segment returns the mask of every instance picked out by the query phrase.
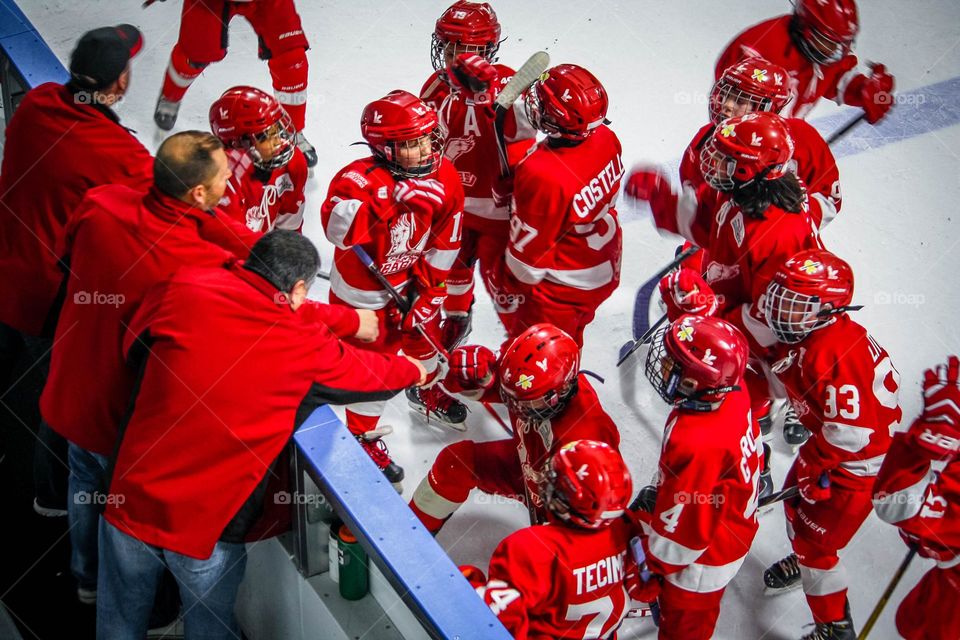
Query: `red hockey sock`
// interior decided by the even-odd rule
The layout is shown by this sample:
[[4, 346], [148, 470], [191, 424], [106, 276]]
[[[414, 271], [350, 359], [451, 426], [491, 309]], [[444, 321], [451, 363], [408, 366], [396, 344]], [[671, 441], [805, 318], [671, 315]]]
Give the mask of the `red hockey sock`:
[[290, 116], [295, 129], [300, 132], [305, 124], [305, 116], [307, 97], [308, 63], [304, 49], [294, 49], [278, 55], [268, 60], [268, 64], [272, 79], [275, 96]]
[[379, 415], [374, 416], [358, 414], [348, 409], [346, 411], [346, 425], [351, 434], [355, 435], [361, 435], [376, 428], [380, 418]]
[[202, 72], [206, 65], [195, 65], [188, 60], [177, 43], [171, 54], [171, 58], [164, 77], [162, 92], [164, 99], [173, 102], [180, 102], [191, 84]]

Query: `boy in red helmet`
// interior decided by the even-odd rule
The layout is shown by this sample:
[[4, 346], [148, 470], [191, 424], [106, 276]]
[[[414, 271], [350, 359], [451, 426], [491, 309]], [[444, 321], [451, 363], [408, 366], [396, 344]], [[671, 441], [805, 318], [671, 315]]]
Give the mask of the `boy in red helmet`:
[[798, 485], [801, 497], [784, 503], [793, 553], [766, 569], [764, 580], [769, 593], [781, 592], [802, 585], [817, 627], [804, 640], [853, 640], [856, 635], [847, 600], [847, 575], [837, 553], [846, 547], [871, 511], [871, 491], [891, 442], [891, 431], [902, 416], [898, 401], [899, 375], [885, 349], [847, 314], [853, 294], [853, 274], [849, 264], [823, 249], [803, 250], [781, 264], [764, 295], [764, 316], [778, 342], [767, 362], [785, 388], [795, 412], [812, 435], [799, 451], [799, 455], [783, 486]]
[[416, 489], [410, 507], [429, 531], [437, 532], [475, 488], [487, 493], [505, 496], [526, 503], [534, 520], [543, 522], [546, 507], [537, 489], [544, 479], [547, 460], [568, 442], [580, 439], [598, 440], [618, 449], [619, 434], [614, 423], [601, 407], [595, 391], [585, 375], [579, 372], [580, 346], [567, 334], [554, 325], [544, 323], [532, 326], [515, 338], [504, 350], [499, 361], [489, 349], [476, 345], [462, 346], [451, 353], [450, 370], [445, 380], [446, 388], [486, 402], [504, 402], [507, 406], [514, 435], [507, 439], [484, 442], [465, 440], [447, 446], [441, 451], [428, 474]]
[[[444, 303], [442, 337], [445, 348], [452, 349], [464, 341], [471, 329], [475, 265], [479, 264], [482, 281], [489, 281], [488, 274], [503, 254], [509, 234], [510, 185], [500, 177], [497, 145], [495, 140], [493, 100], [514, 74], [514, 70], [496, 62], [502, 29], [490, 4], [457, 0], [437, 20], [432, 40], [431, 55], [434, 72], [424, 84], [420, 94], [422, 100], [436, 109], [447, 136], [445, 154], [459, 173], [465, 192], [465, 202], [461, 251], [448, 279], [448, 296]], [[507, 113], [502, 129], [511, 156], [519, 156], [531, 146], [535, 134], [519, 107]]]
[[[396, 90], [366, 106], [361, 119], [361, 132], [373, 155], [351, 162], [334, 176], [320, 213], [326, 237], [336, 246], [330, 276], [330, 302], [376, 311], [380, 320], [379, 337], [374, 343], [360, 343], [365, 349], [402, 352], [420, 361], [435, 383], [442, 376], [438, 353], [420, 332], [437, 333], [438, 316], [446, 293], [445, 279], [459, 251], [463, 196], [459, 178], [449, 161], [442, 157], [442, 137], [435, 112], [408, 91]], [[369, 454], [396, 487], [402, 482], [403, 470], [391, 460], [380, 437], [389, 433], [389, 428], [377, 428], [384, 402], [350, 404], [346, 412], [348, 429], [361, 440]], [[466, 408], [436, 385], [426, 389], [412, 388], [406, 393], [411, 406], [424, 414], [457, 429], [465, 429]], [[409, 310], [403, 314], [392, 297], [351, 248], [358, 245], [372, 260], [379, 272], [408, 301]]]
[[518, 164], [515, 173], [510, 238], [504, 258], [492, 275], [498, 310], [510, 337], [517, 336], [531, 325], [548, 320], [567, 333], [582, 347], [584, 329], [592, 320], [599, 306], [619, 285], [622, 239], [615, 205], [624, 171], [619, 138], [605, 125], [608, 100], [604, 87], [594, 75], [578, 65], [562, 64], [547, 70], [524, 94], [528, 121], [547, 136]]
[[233, 217], [254, 231], [267, 232], [274, 228], [301, 231], [303, 222], [304, 189], [308, 173], [307, 162], [295, 143], [296, 132], [289, 116], [280, 104], [270, 95], [256, 88], [240, 86], [229, 89], [211, 106], [209, 114], [211, 129], [226, 147], [231, 175], [219, 205]]
[[470, 581], [514, 638], [522, 640], [544, 638], [597, 640], [612, 637], [626, 615], [630, 601], [627, 595], [636, 567], [628, 548], [634, 527], [623, 515], [631, 494], [632, 483], [629, 471], [618, 451], [605, 443], [588, 440], [575, 440], [564, 445], [547, 461], [539, 498], [545, 506], [548, 522], [516, 531], [502, 540], [491, 557], [488, 581], [484, 584], [480, 575]]
[[725, 587], [737, 573], [748, 552], [758, 527], [756, 516], [760, 472], [763, 466], [760, 427], [750, 413], [750, 399], [743, 379], [748, 353], [746, 340], [734, 326], [718, 318], [684, 315], [654, 336], [646, 362], [646, 375], [660, 396], [674, 407], [666, 422], [657, 485], [642, 489], [634, 513], [644, 527], [643, 543], [647, 567], [653, 574], [642, 599], [658, 598], [661, 615], [659, 640], [709, 640], [714, 632]]
[[720, 79], [727, 68], [744, 58], [761, 57], [786, 69], [790, 76], [790, 87], [795, 97], [783, 115], [804, 119], [822, 97], [840, 104], [864, 108], [868, 122], [874, 124], [884, 117], [892, 105], [894, 80], [883, 64], [872, 64], [869, 76], [857, 70], [858, 61], [852, 50], [859, 28], [858, 10], [854, 0], [796, 0], [794, 13], [769, 19], [748, 29], [734, 38], [719, 58], [715, 68], [716, 79]]

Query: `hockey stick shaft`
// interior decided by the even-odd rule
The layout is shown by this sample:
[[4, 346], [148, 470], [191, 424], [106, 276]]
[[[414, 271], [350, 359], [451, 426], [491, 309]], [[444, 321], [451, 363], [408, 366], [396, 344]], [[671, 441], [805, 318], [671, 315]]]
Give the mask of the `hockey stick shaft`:
[[847, 133], [866, 119], [866, 113], [864, 112], [848, 122], [838, 130], [831, 134], [826, 141], [828, 145], [831, 145], [846, 135]]
[[495, 111], [494, 127], [501, 177], [505, 178], [510, 176], [511, 171], [507, 154], [504, 132], [504, 125], [507, 114], [520, 96], [546, 69], [549, 64], [549, 56], [546, 52], [540, 51], [532, 55], [511, 78], [499, 93], [495, 101]]
[[898, 568], [867, 621], [861, 630], [857, 640], [866, 640], [869, 634], [886, 605], [905, 573], [917, 552], [917, 548], [912, 545]]
[[[628, 351], [618, 360], [617, 367], [619, 367], [641, 346], [647, 342], [656, 331], [666, 320], [667, 316], [663, 315], [639, 338], [635, 341]], [[672, 261], [653, 276], [650, 280], [658, 281], [680, 265], [683, 261], [697, 253], [700, 249], [699, 247], [691, 246], [676, 256]]]
[[[359, 245], [353, 245], [351, 249], [377, 281], [381, 284], [397, 305], [401, 312], [406, 313], [410, 310], [410, 304], [380, 271], [378, 267], [364, 249]], [[417, 324], [416, 328], [429, 345], [437, 352], [439, 358], [445, 362], [449, 362], [449, 357], [445, 349], [440, 345], [436, 341], [423, 326]]]

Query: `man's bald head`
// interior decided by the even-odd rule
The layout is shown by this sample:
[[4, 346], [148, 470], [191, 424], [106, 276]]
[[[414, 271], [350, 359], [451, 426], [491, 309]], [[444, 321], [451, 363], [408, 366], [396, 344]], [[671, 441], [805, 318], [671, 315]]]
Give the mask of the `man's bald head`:
[[215, 205], [224, 192], [220, 181], [225, 183], [226, 159], [221, 141], [210, 133], [198, 131], [185, 131], [173, 135], [164, 140], [157, 152], [154, 163], [154, 184], [159, 191], [174, 198], [208, 209]]

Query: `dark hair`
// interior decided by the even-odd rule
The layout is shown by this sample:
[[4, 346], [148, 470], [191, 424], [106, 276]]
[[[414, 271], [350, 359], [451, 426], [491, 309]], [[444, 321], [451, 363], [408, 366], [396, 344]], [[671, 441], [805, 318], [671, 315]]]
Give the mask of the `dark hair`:
[[248, 258], [244, 264], [244, 268], [258, 274], [276, 286], [281, 292], [289, 293], [297, 282], [302, 280], [309, 284], [316, 276], [320, 267], [320, 256], [311, 241], [297, 232], [286, 230], [273, 230], [260, 238], [252, 248]]
[[154, 186], [163, 193], [176, 198], [180, 198], [193, 188], [210, 181], [214, 176], [217, 169], [212, 156], [214, 152], [223, 148], [222, 142], [211, 133], [199, 131], [184, 131], [173, 135], [164, 140], [157, 152], [154, 163]]
[[760, 177], [745, 185], [737, 185], [732, 192], [732, 198], [745, 214], [756, 219], [764, 219], [764, 213], [771, 204], [776, 206], [789, 213], [799, 213], [806, 197], [806, 189], [795, 174], [788, 172], [778, 179], [774, 180], [764, 180]]

